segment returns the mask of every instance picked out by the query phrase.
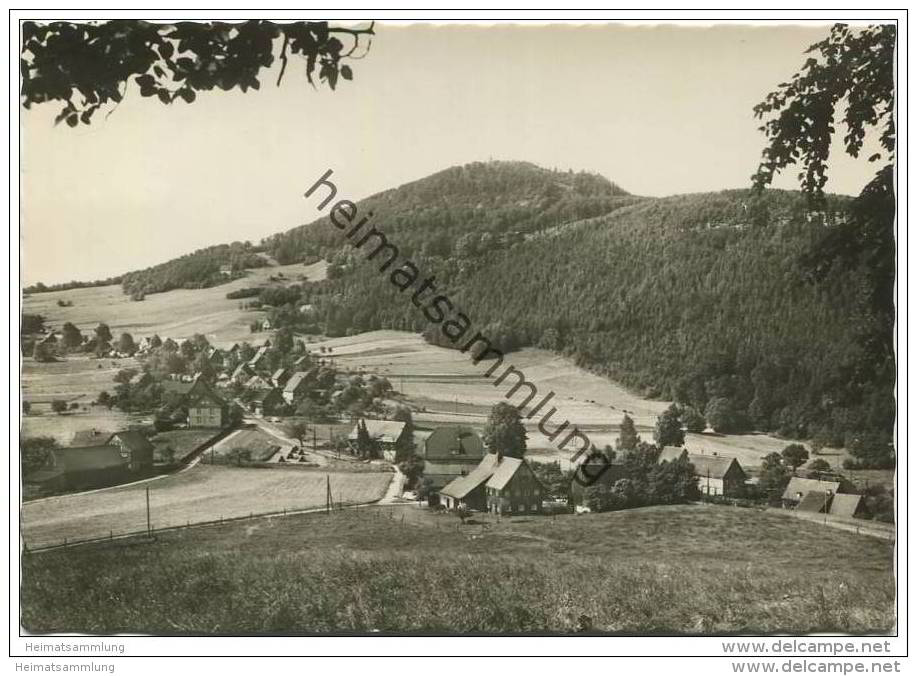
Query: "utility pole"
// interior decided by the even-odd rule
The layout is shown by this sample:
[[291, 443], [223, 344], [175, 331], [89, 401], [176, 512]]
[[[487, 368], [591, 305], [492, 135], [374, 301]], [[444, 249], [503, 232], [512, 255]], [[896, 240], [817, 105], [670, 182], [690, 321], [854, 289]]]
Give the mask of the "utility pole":
[[313, 450], [317, 450], [317, 436], [316, 427], [317, 426], [313, 425]]
[[330, 515], [332, 504], [332, 496], [330, 484], [330, 475], [326, 475], [326, 513]]
[[149, 487], [147, 484], [145, 493], [146, 495], [146, 510], [147, 528], [148, 536], [151, 536], [151, 529], [150, 506], [150, 496]]

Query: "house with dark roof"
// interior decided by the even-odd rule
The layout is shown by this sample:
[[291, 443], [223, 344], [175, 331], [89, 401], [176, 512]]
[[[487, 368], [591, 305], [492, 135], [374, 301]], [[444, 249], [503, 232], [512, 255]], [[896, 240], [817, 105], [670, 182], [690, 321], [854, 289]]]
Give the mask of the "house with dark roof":
[[256, 371], [265, 367], [267, 363], [267, 354], [269, 349], [269, 345], [264, 345], [258, 349], [254, 356], [248, 361], [248, 365]]
[[231, 380], [236, 383], [243, 383], [255, 375], [254, 370], [249, 366], [247, 362], [243, 362], [236, 367], [231, 376]]
[[279, 412], [285, 405], [281, 388], [268, 388], [259, 390], [248, 400], [249, 410], [257, 416], [272, 415]]
[[153, 445], [138, 431], [123, 431], [112, 434], [103, 434], [94, 430], [84, 434], [74, 435], [77, 440], [84, 440], [91, 436], [97, 443], [52, 449], [45, 465], [25, 478], [25, 483], [53, 490], [71, 490], [111, 485], [141, 478], [149, 474], [153, 465]]
[[268, 378], [259, 375], [255, 375], [250, 378], [244, 383], [244, 387], [249, 390], [265, 390], [272, 389], [273, 385]]
[[470, 426], [450, 425], [437, 428], [424, 442], [421, 455], [424, 461], [424, 478], [430, 480], [434, 489], [439, 489], [459, 477], [468, 475], [481, 461], [486, 455], [482, 439]]
[[271, 379], [272, 384], [276, 387], [283, 388], [292, 375], [286, 368], [280, 367], [272, 374]]

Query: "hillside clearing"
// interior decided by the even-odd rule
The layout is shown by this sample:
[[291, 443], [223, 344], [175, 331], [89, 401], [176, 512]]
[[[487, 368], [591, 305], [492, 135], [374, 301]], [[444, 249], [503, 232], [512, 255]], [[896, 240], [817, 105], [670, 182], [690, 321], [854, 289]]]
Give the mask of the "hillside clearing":
[[451, 516], [401, 520], [401, 514], [420, 514], [416, 506], [293, 516], [158, 534], [156, 542], [125, 541], [29, 556], [23, 566], [23, 624], [31, 631], [176, 633], [443, 632], [536, 632], [743, 633], [831, 631], [858, 633], [889, 631], [894, 621], [893, 547], [887, 543], [754, 510], [709, 506], [661, 507], [576, 517], [506, 519], [488, 526], [462, 526]]
[[73, 541], [143, 531], [146, 527], [146, 488], [150, 490], [152, 528], [163, 528], [276, 511], [305, 509], [323, 506], [326, 500], [326, 481], [330, 478], [334, 501], [349, 504], [369, 502], [380, 499], [391, 480], [391, 473], [357, 473], [312, 471], [302, 468], [261, 469], [197, 465], [189, 470], [149, 482], [85, 494], [68, 495], [27, 503], [22, 506], [22, 534], [28, 546], [34, 548], [61, 544], [64, 540]]
[[[307, 266], [299, 264], [258, 268], [247, 271], [247, 276], [228, 283], [204, 289], [175, 290], [147, 295], [145, 300], [136, 303], [123, 293], [120, 285], [114, 285], [32, 294], [25, 296], [23, 312], [43, 315], [47, 324], [59, 329], [64, 322], [72, 322], [84, 332], [90, 331], [101, 322], [107, 323], [115, 336], [128, 331], [137, 339], [155, 334], [175, 339], [188, 338], [197, 333], [203, 334], [214, 344], [220, 346], [260, 337], [250, 331], [251, 321], [265, 316], [262, 311], [240, 309], [240, 301], [226, 298], [227, 293], [244, 288], [271, 284], [269, 277], [284, 274], [285, 283], [299, 282], [298, 275], [305, 275], [310, 282], [325, 279], [326, 262], [321, 261]], [[58, 307], [57, 300], [72, 301], [73, 307]]]

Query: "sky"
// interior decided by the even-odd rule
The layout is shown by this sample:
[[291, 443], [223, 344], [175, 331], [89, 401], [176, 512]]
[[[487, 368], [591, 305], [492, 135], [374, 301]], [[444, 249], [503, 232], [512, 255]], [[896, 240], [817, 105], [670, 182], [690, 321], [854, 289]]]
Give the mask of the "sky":
[[[801, 67], [805, 48], [827, 35], [828, 26], [497, 26], [379, 25], [367, 58], [351, 62], [355, 78], [332, 91], [306, 83], [304, 65], [292, 59], [280, 87], [275, 87], [276, 69], [262, 76], [261, 91], [204, 92], [190, 105], [179, 101], [168, 107], [131, 90], [108, 117], [97, 113], [91, 126], [52, 125], [59, 105], [46, 104], [20, 111], [23, 283], [100, 279], [149, 266], [212, 244], [259, 239], [316, 219], [318, 214], [302, 193], [329, 168], [333, 169], [340, 196], [356, 199], [409, 182], [446, 168], [475, 161], [526, 160], [545, 167], [598, 172], [634, 194], [655, 196], [748, 187], [765, 142], [751, 108]], [[846, 157], [838, 146], [832, 152], [828, 191], [855, 195], [875, 172], [875, 166]], [[777, 187], [795, 188], [795, 170], [776, 182]]]

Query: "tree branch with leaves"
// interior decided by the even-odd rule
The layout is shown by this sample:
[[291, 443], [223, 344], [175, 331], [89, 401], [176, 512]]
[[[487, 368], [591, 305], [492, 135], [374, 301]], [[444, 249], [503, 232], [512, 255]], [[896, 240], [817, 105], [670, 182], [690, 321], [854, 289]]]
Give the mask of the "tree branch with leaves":
[[70, 127], [90, 123], [97, 111], [107, 107], [111, 110], [124, 98], [132, 82], [142, 95], [169, 105], [177, 99], [192, 103], [198, 92], [220, 89], [259, 90], [262, 71], [270, 69], [279, 57], [281, 68], [276, 83], [279, 87], [291, 55], [303, 57], [307, 82], [314, 86], [316, 78], [334, 90], [340, 78], [351, 81], [354, 72], [343, 60], [363, 58], [369, 51], [374, 33], [374, 22], [363, 28], [334, 27], [325, 22], [298, 22], [279, 24], [262, 20], [252, 20], [234, 24], [221, 22], [161, 24], [134, 19], [84, 23], [27, 21], [22, 23], [21, 98], [24, 107], [51, 102], [63, 104], [55, 123], [65, 121]]

